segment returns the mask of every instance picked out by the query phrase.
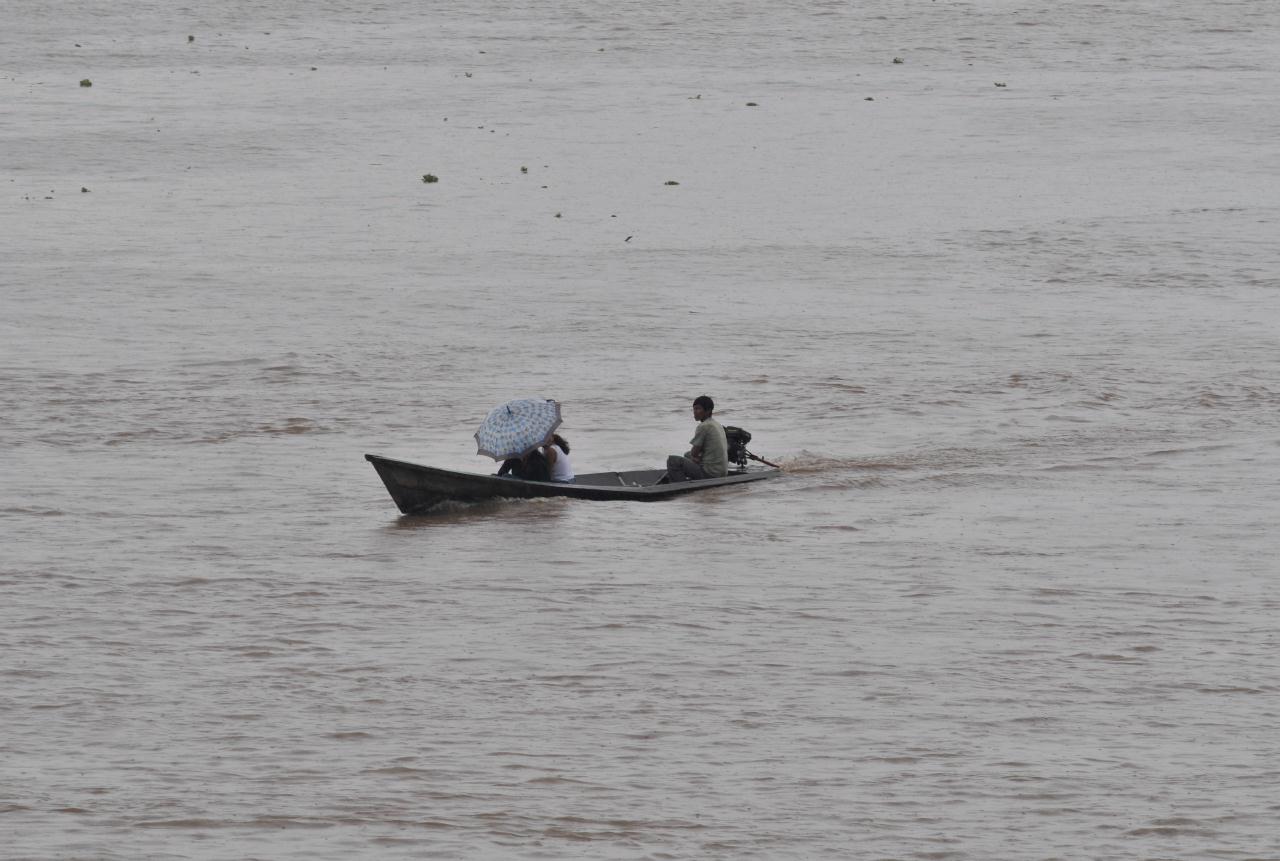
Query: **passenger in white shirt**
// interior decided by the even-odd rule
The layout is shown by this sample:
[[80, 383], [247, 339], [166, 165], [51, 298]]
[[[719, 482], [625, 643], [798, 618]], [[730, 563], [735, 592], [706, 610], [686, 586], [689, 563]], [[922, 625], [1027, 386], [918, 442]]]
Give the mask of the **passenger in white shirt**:
[[558, 434], [552, 434], [542, 450], [550, 467], [551, 481], [558, 482], [571, 483], [575, 481], [575, 474], [568, 456], [570, 447], [567, 441]]

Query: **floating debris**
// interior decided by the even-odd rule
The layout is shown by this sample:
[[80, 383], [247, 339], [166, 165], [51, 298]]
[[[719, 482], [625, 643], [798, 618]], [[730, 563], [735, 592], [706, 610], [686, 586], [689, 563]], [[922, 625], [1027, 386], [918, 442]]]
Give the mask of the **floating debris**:
[[187, 41], [189, 44], [194, 42], [196, 40], [195, 39], [194, 35], [188, 35], [187, 37]]
[[428, 173], [422, 176], [422, 183], [436, 183], [440, 180], [436, 175]]
[[629, 242], [633, 237], [633, 235], [628, 235], [624, 240], [624, 242]]
[[874, 101], [875, 99], [869, 96], [864, 98], [864, 101]]
[[995, 81], [994, 86], [998, 88], [1005, 88], [1007, 87], [1007, 83], [1003, 82], [996, 82]]
[[558, 219], [562, 217], [562, 216], [561, 212], [556, 212], [554, 216], [554, 217]]
[[892, 61], [893, 64], [902, 64], [905, 62], [903, 58], [899, 57], [894, 57]]
[[83, 193], [88, 193], [91, 191], [86, 187], [82, 186], [80, 190], [82, 194]]
[[521, 166], [520, 170], [522, 174], [527, 174], [528, 170], [527, 166]]
[[80, 79], [79, 86], [85, 88], [92, 87], [92, 82], [89, 78]]
[[754, 107], [758, 106], [758, 102], [753, 102], [748, 102], [747, 101], [746, 106], [750, 107]]
[[681, 184], [674, 180], [669, 180], [664, 183], [667, 186], [677, 186]]

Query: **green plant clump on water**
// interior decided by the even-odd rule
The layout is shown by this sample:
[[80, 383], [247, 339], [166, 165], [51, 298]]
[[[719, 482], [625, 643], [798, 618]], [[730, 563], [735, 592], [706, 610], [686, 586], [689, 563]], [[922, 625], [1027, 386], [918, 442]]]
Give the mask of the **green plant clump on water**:
[[422, 180], [423, 183], [436, 183], [440, 180], [436, 175], [428, 173], [423, 175]]
[[81, 87], [92, 87], [92, 81], [87, 78], [80, 80], [79, 85]]

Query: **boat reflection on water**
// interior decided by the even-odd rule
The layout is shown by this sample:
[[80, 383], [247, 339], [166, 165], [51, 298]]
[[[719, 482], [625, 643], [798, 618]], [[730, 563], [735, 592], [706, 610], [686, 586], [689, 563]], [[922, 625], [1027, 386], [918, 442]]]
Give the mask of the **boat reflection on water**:
[[566, 516], [569, 500], [562, 498], [513, 499], [508, 497], [471, 502], [463, 501], [444, 501], [412, 513], [402, 513], [385, 528], [392, 530], [407, 530], [430, 529], [479, 521], [517, 520], [525, 525], [531, 522], [554, 521]]

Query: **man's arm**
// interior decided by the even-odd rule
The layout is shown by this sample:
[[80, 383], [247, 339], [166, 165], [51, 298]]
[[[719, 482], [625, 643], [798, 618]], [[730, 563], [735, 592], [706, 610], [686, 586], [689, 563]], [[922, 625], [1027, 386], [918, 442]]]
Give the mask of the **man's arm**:
[[691, 442], [691, 448], [688, 457], [696, 463], [701, 463], [704, 450], [704, 442], [706, 434], [706, 426], [700, 423]]

